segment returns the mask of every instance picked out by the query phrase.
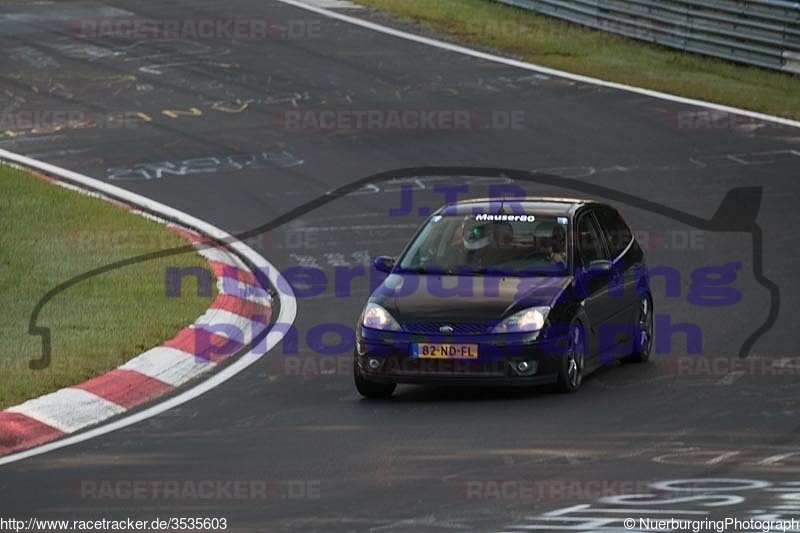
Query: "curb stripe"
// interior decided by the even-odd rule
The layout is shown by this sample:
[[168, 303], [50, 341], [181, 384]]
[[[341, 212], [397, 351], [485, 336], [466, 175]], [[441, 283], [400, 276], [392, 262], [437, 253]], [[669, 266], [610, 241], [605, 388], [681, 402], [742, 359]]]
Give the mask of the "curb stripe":
[[267, 317], [265, 322], [269, 323], [271, 312], [271, 307], [256, 301], [240, 298], [226, 294], [220, 294], [212, 303], [210, 308], [227, 311], [248, 319], [256, 315]]
[[151, 399], [172, 390], [174, 387], [162, 381], [147, 376], [139, 372], [117, 368], [97, 377], [75, 386], [73, 388], [85, 390], [123, 407], [129, 409], [146, 402]]
[[255, 304], [267, 307], [271, 307], [272, 297], [268, 291], [256, 285], [247, 284], [230, 277], [218, 278], [217, 286], [220, 297], [224, 295], [238, 299], [242, 302], [239, 306], [244, 306], [248, 304]]
[[263, 316], [254, 315], [251, 317], [244, 317], [226, 310], [211, 308], [197, 319], [192, 327], [219, 334], [230, 340], [234, 340], [239, 344], [246, 344], [252, 341], [253, 338], [266, 328], [268, 324], [265, 320]]
[[179, 234], [191, 243], [196, 244], [204, 242], [213, 242], [212, 239], [204, 237], [198, 233], [190, 231], [175, 224], [169, 223], [166, 225], [173, 231]]
[[65, 388], [25, 402], [19, 405], [7, 409], [6, 412], [22, 414], [39, 421], [65, 433], [70, 433], [108, 418], [125, 412], [125, 408], [87, 391], [74, 388]]
[[200, 245], [196, 245], [197, 252], [209, 261], [214, 261], [230, 265], [242, 269], [248, 269], [238, 258], [215, 246]]
[[215, 363], [173, 348], [157, 347], [146, 352], [122, 365], [120, 369], [136, 372], [170, 385], [176, 387], [192, 379], [198, 375], [214, 367]]
[[236, 279], [237, 281], [247, 285], [258, 285], [255, 276], [251, 271], [231, 266], [230, 264], [218, 262], [210, 259], [209, 263], [214, 275], [219, 279], [225, 278]]
[[[220, 353], [219, 348], [226, 346], [231, 340], [223, 336], [193, 327], [188, 327], [181, 331], [177, 336], [163, 344], [162, 347], [175, 349], [184, 352], [188, 355], [193, 355], [196, 360], [204, 362], [218, 362], [227, 358], [230, 353]], [[240, 350], [242, 345], [238, 345]]]
[[0, 455], [4, 455], [33, 446], [64, 436], [65, 433], [22, 414], [0, 411], [0, 426], [3, 430], [0, 434]]
[[[200, 325], [189, 328], [193, 331], [195, 347], [199, 349], [194, 356], [195, 360], [199, 362], [206, 363], [210, 362], [217, 363], [225, 360], [229, 357], [243, 348], [246, 344], [235, 338], [230, 338], [219, 334], [213, 330]], [[248, 343], [250, 339], [245, 338], [245, 339]]]

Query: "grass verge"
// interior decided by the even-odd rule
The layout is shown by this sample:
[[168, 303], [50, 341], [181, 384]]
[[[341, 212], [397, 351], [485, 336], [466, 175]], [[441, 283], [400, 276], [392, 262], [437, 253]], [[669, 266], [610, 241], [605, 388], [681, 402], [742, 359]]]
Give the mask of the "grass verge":
[[777, 115], [800, 121], [800, 76], [751, 67], [691, 53], [686, 53], [612, 34], [581, 27], [525, 10], [486, 0], [351, 0], [359, 4], [378, 9], [422, 25], [425, 30], [444, 35], [449, 40], [467, 44], [475, 44], [545, 66], [602, 79]]
[[44, 307], [37, 324], [52, 328], [52, 363], [47, 369], [35, 371], [28, 367], [29, 360], [40, 357], [41, 338], [28, 335], [29, 318], [36, 303], [49, 290], [72, 277], [118, 260], [188, 243], [165, 226], [127, 212], [108, 202], [62, 188], [5, 165], [0, 165], [0, 292], [3, 298], [0, 314], [0, 409], [57, 389], [78, 383], [118, 366], [134, 356], [170, 338], [206, 311], [217, 291], [213, 286], [211, 296], [198, 297], [194, 283], [187, 277], [180, 297], [166, 297], [165, 274], [167, 267], [208, 267], [206, 261], [196, 252], [147, 261], [108, 272], [81, 282], [58, 295]]

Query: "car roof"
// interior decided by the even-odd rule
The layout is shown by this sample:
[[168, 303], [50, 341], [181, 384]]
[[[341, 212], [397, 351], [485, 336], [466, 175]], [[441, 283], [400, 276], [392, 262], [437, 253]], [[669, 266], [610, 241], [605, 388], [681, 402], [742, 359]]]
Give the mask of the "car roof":
[[484, 213], [501, 212], [503, 204], [507, 207], [509, 213], [513, 213], [516, 206], [521, 206], [525, 213], [547, 215], [554, 215], [569, 216], [573, 214], [581, 207], [585, 205], [590, 205], [604, 206], [605, 204], [589, 199], [553, 197], [509, 197], [505, 198], [480, 198], [464, 200], [449, 204], [444, 207], [459, 206], [471, 206], [476, 210]]

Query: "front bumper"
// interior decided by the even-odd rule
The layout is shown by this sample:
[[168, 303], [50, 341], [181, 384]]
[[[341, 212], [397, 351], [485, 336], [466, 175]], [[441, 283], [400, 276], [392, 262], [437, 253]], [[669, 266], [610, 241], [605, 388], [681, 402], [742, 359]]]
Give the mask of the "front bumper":
[[[437, 335], [426, 335], [401, 332], [389, 332], [359, 327], [355, 362], [361, 375], [369, 381], [419, 384], [425, 383], [463, 385], [535, 385], [555, 382], [562, 364], [563, 354], [568, 344], [567, 336], [540, 337], [533, 339], [531, 334]], [[412, 356], [412, 346], [416, 343], [476, 344], [478, 357], [473, 359], [429, 359]]]

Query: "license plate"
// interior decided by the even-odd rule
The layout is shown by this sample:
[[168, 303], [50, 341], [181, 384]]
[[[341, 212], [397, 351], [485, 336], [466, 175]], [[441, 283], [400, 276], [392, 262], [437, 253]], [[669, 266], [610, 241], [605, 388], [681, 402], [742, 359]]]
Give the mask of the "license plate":
[[411, 345], [411, 353], [412, 357], [417, 358], [444, 359], [474, 359], [478, 358], [478, 344], [449, 344], [427, 343], [415, 343]]

